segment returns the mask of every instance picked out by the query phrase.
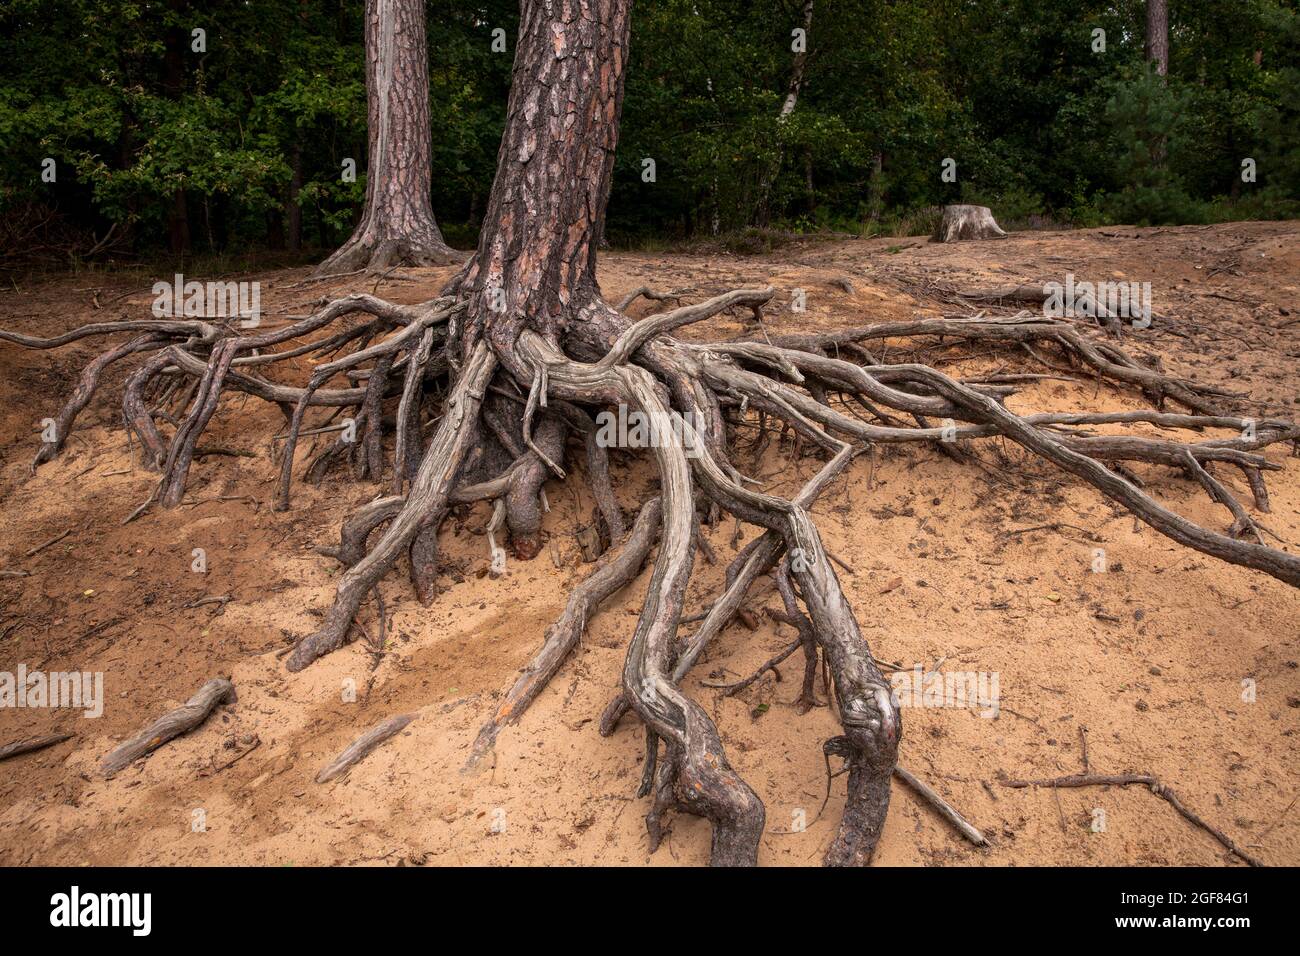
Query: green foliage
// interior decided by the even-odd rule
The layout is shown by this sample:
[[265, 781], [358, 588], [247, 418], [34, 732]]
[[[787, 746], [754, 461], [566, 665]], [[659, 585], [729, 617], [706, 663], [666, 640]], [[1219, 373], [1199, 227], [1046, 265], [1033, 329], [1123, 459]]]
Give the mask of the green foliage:
[[1138, 224], [1203, 222], [1205, 214], [1204, 206], [1191, 198], [1180, 173], [1178, 160], [1189, 154], [1189, 147], [1196, 139], [1189, 131], [1188, 112], [1191, 106], [1191, 96], [1188, 90], [1145, 68], [1131, 75], [1107, 83], [1112, 92], [1106, 108], [1114, 173], [1122, 189], [1108, 198], [1107, 207], [1115, 219]]
[[[795, 65], [790, 32], [803, 24], [802, 0], [636, 0], [621, 136], [606, 234], [615, 244], [727, 236], [724, 247], [746, 252], [809, 233], [924, 235], [944, 202], [985, 203], [1007, 228], [1293, 216], [1300, 210], [1300, 21], [1294, 0], [1183, 0], [1171, 5], [1171, 62], [1167, 81], [1150, 74], [1143, 63], [1144, 4], [1128, 0], [815, 0], [804, 80], [794, 112], [779, 119]], [[0, 8], [0, 216], [53, 215], [92, 238], [117, 228], [116, 254], [153, 255], [165, 247], [179, 207], [185, 214], [194, 251], [209, 255], [282, 246], [296, 198], [304, 244], [329, 249], [347, 237], [364, 197], [367, 154], [362, 0], [7, 0]], [[516, 0], [428, 1], [433, 206], [449, 241], [472, 245], [492, 182], [509, 84], [518, 6]], [[344, 183], [340, 168], [347, 157], [356, 161], [358, 180]], [[46, 157], [56, 160], [57, 182], [40, 179]], [[945, 157], [956, 162], [957, 182], [939, 177]], [[491, 50], [496, 27], [509, 37], [506, 53]], [[206, 51], [191, 48], [195, 28], [206, 30]], [[1242, 181], [1242, 162], [1255, 162], [1256, 182]], [[643, 180], [644, 159], [655, 160], [654, 182]], [[1093, 50], [1097, 29], [1106, 31], [1106, 51]]]

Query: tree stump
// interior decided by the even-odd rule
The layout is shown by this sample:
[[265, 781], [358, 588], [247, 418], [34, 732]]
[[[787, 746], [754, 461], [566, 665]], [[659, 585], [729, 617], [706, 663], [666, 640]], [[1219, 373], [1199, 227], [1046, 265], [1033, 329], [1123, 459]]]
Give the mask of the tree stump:
[[1006, 234], [998, 225], [988, 207], [973, 205], [958, 204], [945, 206], [941, 222], [931, 241], [942, 242], [1005, 238]]

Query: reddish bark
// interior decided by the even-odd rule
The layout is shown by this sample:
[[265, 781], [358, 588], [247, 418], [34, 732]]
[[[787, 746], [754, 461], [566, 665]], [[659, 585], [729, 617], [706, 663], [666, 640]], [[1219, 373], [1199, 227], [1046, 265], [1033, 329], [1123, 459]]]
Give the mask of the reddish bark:
[[599, 294], [595, 276], [596, 256], [609, 194], [623, 96], [631, 0], [524, 2], [506, 123], [493, 186], [476, 255], [466, 271], [459, 291], [475, 295], [485, 316], [499, 314], [494, 341], [510, 341], [525, 325], [553, 340], [577, 310], [592, 302]]
[[1147, 60], [1154, 64], [1157, 74], [1163, 77], [1168, 74], [1169, 46], [1169, 29], [1167, 0], [1147, 0], [1146, 9], [1146, 41], [1145, 48]]
[[317, 274], [337, 274], [364, 268], [374, 270], [393, 265], [445, 264], [463, 258], [444, 242], [433, 215], [430, 198], [431, 168], [431, 144], [425, 11], [422, 0], [366, 0], [366, 42], [369, 151], [367, 190], [362, 218], [350, 240], [318, 267]]

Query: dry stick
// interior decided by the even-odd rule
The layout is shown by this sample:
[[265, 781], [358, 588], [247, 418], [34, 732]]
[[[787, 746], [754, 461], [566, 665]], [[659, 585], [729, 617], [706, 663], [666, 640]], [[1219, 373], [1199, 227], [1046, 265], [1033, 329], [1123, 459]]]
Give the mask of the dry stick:
[[1100, 542], [1100, 538], [1095, 533], [1071, 524], [1060, 522], [1052, 522], [1050, 523], [1024, 528], [1003, 530], [1000, 534], [1005, 537], [1010, 537], [1018, 535], [1041, 531], [1058, 531], [1063, 528], [1074, 530], [1095, 542]]
[[34, 556], [52, 545], [57, 543], [72, 533], [73, 529], [69, 528], [58, 535], [28, 550], [24, 555], [26, 559]]
[[[306, 437], [346, 430], [349, 426], [344, 423], [325, 426], [309, 430], [303, 430], [298, 433], [298, 437]], [[286, 434], [272, 436], [272, 442], [276, 442], [285, 440], [290, 436]]]
[[199, 776], [212, 776], [225, 770], [241, 760], [260, 746], [262, 742], [260, 737], [255, 736], [252, 743], [245, 749], [241, 751], [234, 757], [222, 764], [201, 772]]
[[56, 734], [19, 740], [0, 747], [0, 761], [58, 744], [75, 736], [76, 735], [69, 733]]
[[296, 283], [286, 286], [287, 289], [295, 289], [310, 284], [337, 279], [345, 278], [365, 273], [365, 269], [354, 270], [354, 271], [339, 273], [335, 273], [318, 276], [310, 276]]
[[919, 795], [927, 801], [964, 836], [975, 845], [981, 847], [988, 846], [989, 842], [980, 831], [968, 822], [936, 792], [921, 780], [901, 766], [895, 766], [894, 774], [906, 783]]
[[392, 717], [379, 724], [358, 738], [327, 766], [320, 771], [315, 779], [318, 784], [327, 782], [341, 775], [365, 757], [385, 741], [398, 733], [416, 718], [417, 714], [406, 714]]
[[1242, 849], [1227, 835], [1202, 819], [1180, 802], [1174, 791], [1164, 785], [1154, 775], [1140, 774], [1106, 775], [1101, 774], [1079, 774], [1052, 779], [1036, 780], [1016, 780], [1002, 781], [1003, 786], [1020, 789], [1035, 786], [1044, 786], [1052, 788], [1098, 786], [1118, 786], [1145, 785], [1155, 794], [1168, 802], [1187, 820], [1211, 835], [1227, 849], [1252, 866], [1261, 867], [1266, 865]]
[[233, 599], [233, 595], [224, 595], [220, 596], [205, 597], [193, 600], [182, 605], [182, 609], [194, 609], [203, 606], [214, 604], [220, 605], [219, 612], [224, 611], [225, 606]]
[[132, 763], [170, 740], [195, 728], [205, 720], [217, 704], [223, 701], [233, 704], [237, 698], [233, 683], [229, 679], [215, 678], [205, 684], [181, 707], [166, 714], [120, 745], [102, 759], [100, 769], [105, 778], [110, 778]]
[[750, 676], [739, 681], [728, 683], [721, 682], [701, 681], [702, 686], [722, 691], [725, 696], [733, 696], [750, 686], [770, 670], [774, 673], [778, 682], [781, 678], [777, 665], [783, 662], [804, 644], [804, 639], [800, 637], [788, 645], [753, 672]]

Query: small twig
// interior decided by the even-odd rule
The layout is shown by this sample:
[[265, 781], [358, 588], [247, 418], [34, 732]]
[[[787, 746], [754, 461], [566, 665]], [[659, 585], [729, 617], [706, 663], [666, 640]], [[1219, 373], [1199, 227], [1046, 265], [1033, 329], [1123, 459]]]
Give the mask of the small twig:
[[228, 761], [203, 772], [201, 776], [211, 776], [221, 772], [233, 765], [258, 748], [262, 744], [260, 737], [254, 736], [253, 742], [245, 749]]
[[193, 600], [182, 605], [182, 609], [192, 609], [211, 604], [218, 604], [221, 606], [218, 613], [224, 610], [225, 605], [232, 600], [232, 595], [225, 595], [221, 596], [206, 597]]
[[1164, 785], [1154, 775], [1138, 774], [1106, 775], [1102, 774], [1079, 774], [1052, 779], [1036, 780], [1003, 780], [1001, 785], [1012, 788], [1022, 788], [1042, 786], [1056, 788], [1072, 788], [1092, 786], [1122, 786], [1141, 785], [1146, 786], [1155, 794], [1168, 802], [1187, 820], [1211, 835], [1228, 850], [1252, 866], [1263, 868], [1265, 864], [1239, 847], [1230, 837], [1202, 819], [1184, 805], [1173, 791]]
[[967, 821], [935, 791], [917, 777], [901, 766], [895, 766], [894, 774], [910, 786], [914, 791], [928, 802], [965, 837], [976, 846], [990, 846], [989, 841], [981, 832]]
[[367, 270], [365, 268], [343, 273], [337, 273], [308, 277], [296, 283], [286, 286], [287, 289], [291, 289], [300, 288], [306, 285], [329, 280], [345, 278], [363, 273]]
[[1098, 542], [1102, 539], [1093, 532], [1087, 530], [1074, 525], [1061, 522], [1053, 522], [1047, 524], [1017, 529], [1009, 529], [999, 532], [1002, 536], [1007, 537], [1039, 531], [1058, 531], [1065, 528], [1077, 531], [1092, 541]]
[[26, 559], [34, 556], [40, 552], [62, 540], [72, 533], [73, 528], [69, 528], [58, 535], [33, 548], [29, 549], [24, 555]]
[[770, 670], [775, 674], [778, 681], [781, 679], [776, 667], [801, 647], [804, 642], [801, 636], [766, 662], [751, 675], [740, 681], [729, 683], [702, 681], [703, 686], [721, 690], [725, 696], [733, 696], [748, 687], [756, 681], [765, 673]]
[[[341, 424], [329, 425], [314, 429], [301, 431], [297, 434], [299, 438], [345, 430], [352, 426], [346, 423], [339, 423]], [[289, 436], [287, 433], [273, 436], [271, 440], [274, 442], [286, 440]]]

